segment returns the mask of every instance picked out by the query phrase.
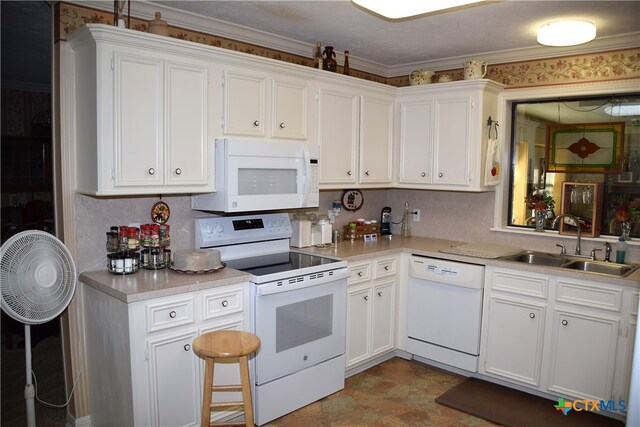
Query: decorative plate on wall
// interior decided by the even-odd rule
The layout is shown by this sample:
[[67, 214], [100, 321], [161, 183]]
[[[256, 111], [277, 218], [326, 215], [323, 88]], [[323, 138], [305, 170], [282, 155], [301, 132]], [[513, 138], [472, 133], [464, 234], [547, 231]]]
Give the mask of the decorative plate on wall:
[[170, 209], [168, 205], [163, 201], [159, 201], [152, 206], [151, 213], [151, 217], [152, 221], [158, 224], [165, 224], [168, 220], [170, 216]]
[[342, 197], [342, 204], [345, 210], [350, 211], [356, 211], [360, 209], [364, 203], [364, 199], [362, 193], [358, 190], [346, 190]]

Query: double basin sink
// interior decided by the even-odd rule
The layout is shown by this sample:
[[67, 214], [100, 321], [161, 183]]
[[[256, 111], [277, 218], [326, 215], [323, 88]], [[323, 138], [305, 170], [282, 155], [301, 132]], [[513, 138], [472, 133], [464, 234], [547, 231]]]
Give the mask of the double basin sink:
[[618, 277], [626, 277], [640, 267], [640, 265], [621, 264], [574, 257], [565, 255], [557, 255], [533, 251], [525, 251], [514, 255], [508, 256], [500, 258], [503, 260], [542, 266], [563, 268]]

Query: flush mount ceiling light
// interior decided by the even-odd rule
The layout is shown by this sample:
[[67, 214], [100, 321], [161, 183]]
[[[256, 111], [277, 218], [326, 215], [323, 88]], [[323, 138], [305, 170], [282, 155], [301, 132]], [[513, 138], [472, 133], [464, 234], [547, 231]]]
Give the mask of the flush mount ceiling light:
[[538, 29], [537, 38], [538, 43], [548, 46], [570, 46], [582, 44], [591, 41], [596, 37], [596, 28], [594, 24], [585, 20], [572, 19], [550, 22], [543, 25]]
[[604, 110], [608, 115], [621, 117], [626, 116], [640, 116], [640, 103], [636, 102], [636, 103], [619, 104], [613, 105], [609, 105], [605, 106]]
[[458, 7], [474, 3], [479, 3], [486, 0], [396, 0], [392, 1], [386, 0], [351, 0], [356, 4], [386, 18], [393, 19], [399, 19]]

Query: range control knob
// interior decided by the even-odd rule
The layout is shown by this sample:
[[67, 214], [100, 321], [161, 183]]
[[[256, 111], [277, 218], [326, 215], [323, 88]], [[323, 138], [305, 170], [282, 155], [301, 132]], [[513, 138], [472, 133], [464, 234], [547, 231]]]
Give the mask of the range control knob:
[[223, 226], [221, 224], [217, 223], [215, 226], [215, 232], [218, 233], [222, 233], [224, 230]]

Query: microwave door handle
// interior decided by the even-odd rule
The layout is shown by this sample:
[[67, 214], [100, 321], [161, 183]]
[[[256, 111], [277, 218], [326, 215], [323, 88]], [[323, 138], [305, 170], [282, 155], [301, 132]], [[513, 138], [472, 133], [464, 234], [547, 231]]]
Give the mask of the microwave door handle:
[[307, 206], [308, 202], [309, 192], [309, 181], [308, 176], [310, 172], [310, 157], [308, 148], [304, 147], [303, 151], [304, 167], [304, 174], [302, 178], [303, 182], [302, 183], [304, 188], [301, 203], [301, 207]]

